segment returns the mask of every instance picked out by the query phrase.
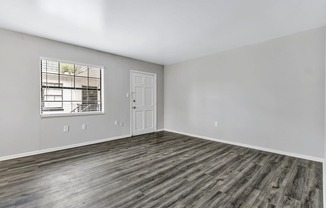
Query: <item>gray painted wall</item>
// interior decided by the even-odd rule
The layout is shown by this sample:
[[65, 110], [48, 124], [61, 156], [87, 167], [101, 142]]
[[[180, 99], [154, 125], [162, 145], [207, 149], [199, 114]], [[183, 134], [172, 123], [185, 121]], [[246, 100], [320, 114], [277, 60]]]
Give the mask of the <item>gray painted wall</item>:
[[[85, 142], [117, 136], [130, 134], [130, 117], [129, 98], [126, 98], [126, 93], [130, 92], [130, 70], [138, 70], [157, 74], [157, 106], [158, 129], [164, 128], [164, 120], [163, 79], [164, 73], [163, 66], [101, 52], [67, 44], [4, 30], [0, 30], [0, 87], [1, 91], [0, 96], [0, 156], [4, 156], [44, 149]], [[105, 67], [104, 75], [105, 83], [105, 115], [49, 118], [40, 118], [40, 77], [39, 62], [40, 56], [103, 66]], [[124, 127], [114, 126], [114, 120], [124, 121]], [[70, 125], [70, 133], [63, 132], [63, 125]], [[87, 131], [81, 130], [81, 124], [87, 123]]]
[[[324, 134], [325, 72], [325, 28], [319, 28], [253, 45], [244, 47], [165, 67], [164, 78], [164, 88], [165, 128], [172, 130], [246, 144], [299, 154], [323, 158]], [[214, 121], [218, 121], [218, 127], [214, 127]]]
[[[323, 171], [323, 195], [324, 207], [326, 207], [326, 40], [325, 43], [325, 107], [324, 105], [325, 109], [324, 124], [325, 133], [324, 138], [324, 154]], [[326, 32], [325, 34], [325, 41], [326, 39]]]

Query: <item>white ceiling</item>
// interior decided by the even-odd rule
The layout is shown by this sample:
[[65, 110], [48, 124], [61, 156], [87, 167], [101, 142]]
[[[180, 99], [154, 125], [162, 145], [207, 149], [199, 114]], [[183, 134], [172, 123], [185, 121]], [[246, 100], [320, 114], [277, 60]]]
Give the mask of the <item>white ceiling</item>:
[[326, 21], [326, 0], [0, 0], [0, 27], [7, 29], [65, 42], [138, 59], [166, 65], [250, 44], [325, 25]]

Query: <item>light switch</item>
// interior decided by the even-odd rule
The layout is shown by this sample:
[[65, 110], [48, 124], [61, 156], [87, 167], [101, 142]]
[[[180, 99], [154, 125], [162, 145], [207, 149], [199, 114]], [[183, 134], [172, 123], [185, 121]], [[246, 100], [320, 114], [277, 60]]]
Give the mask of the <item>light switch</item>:
[[82, 124], [82, 130], [86, 130], [87, 129], [87, 125], [86, 124]]

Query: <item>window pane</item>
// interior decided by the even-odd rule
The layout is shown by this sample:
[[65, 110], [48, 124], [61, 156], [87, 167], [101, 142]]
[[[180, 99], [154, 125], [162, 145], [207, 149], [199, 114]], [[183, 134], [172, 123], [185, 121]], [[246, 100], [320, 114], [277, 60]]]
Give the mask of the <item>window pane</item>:
[[98, 90], [88, 90], [88, 101], [94, 103], [95, 101], [95, 104], [98, 100]]
[[41, 71], [42, 73], [45, 72], [43, 73], [47, 72], [47, 61], [42, 60], [41, 65]]
[[74, 75], [74, 66], [73, 64], [61, 63], [60, 64], [60, 74], [73, 75]]
[[82, 102], [71, 102], [71, 113], [78, 113], [82, 112], [83, 107]]
[[69, 102], [63, 102], [63, 113], [71, 113], [73, 108], [72, 109], [72, 104], [69, 100]]
[[62, 96], [62, 89], [52, 88], [45, 88], [45, 92], [44, 96]]
[[63, 101], [67, 102], [67, 101], [71, 102], [72, 98], [72, 90], [70, 89], [63, 89]]
[[102, 99], [101, 95], [102, 97], [101, 92], [100, 90], [97, 95], [98, 95], [97, 101], [98, 100], [100, 103]]
[[61, 75], [60, 78], [60, 82], [61, 86], [66, 87], [74, 87], [74, 77], [69, 75]]
[[86, 77], [76, 77], [75, 80], [76, 78], [75, 83], [75, 88], [87, 88], [88, 86], [88, 78]]
[[75, 65], [76, 70], [75, 74], [77, 75], [75, 76], [80, 76], [87, 77], [88, 75], [88, 68], [87, 66], [79, 65]]
[[98, 111], [102, 111], [102, 104], [103, 103], [99, 102], [97, 103]]
[[42, 86], [49, 87], [58, 87], [60, 86], [59, 81], [59, 76], [56, 74], [47, 74], [43, 73], [42, 76]]
[[89, 78], [89, 87], [92, 88], [100, 89], [101, 87], [100, 79]]
[[42, 73], [42, 86], [46, 86], [47, 80], [47, 73]]
[[43, 107], [43, 111], [63, 111], [62, 106], [62, 102], [50, 101], [44, 101]]
[[89, 77], [98, 78], [100, 78], [101, 74], [101, 69], [99, 68], [90, 67], [89, 70]]
[[42, 103], [41, 107], [42, 107], [41, 111], [43, 112], [47, 112], [49, 111], [53, 113], [54, 112], [62, 111], [62, 90], [57, 88], [43, 88], [42, 91]]
[[42, 60], [41, 66], [42, 70], [42, 72], [53, 73], [58, 74], [59, 64], [58, 62], [54, 61], [46, 61]]
[[82, 90], [70, 90], [71, 94], [71, 101], [82, 101]]
[[99, 101], [98, 98], [98, 94], [99, 94], [98, 90], [93, 90], [87, 89], [89, 90], [82, 90], [82, 99], [83, 103], [93, 104], [98, 102]]
[[46, 70], [47, 65], [47, 61], [46, 60], [42, 60], [41, 63], [41, 65], [42, 73], [47, 72], [47, 68]]
[[82, 103], [80, 106], [79, 112], [94, 112], [99, 111], [100, 107], [99, 107], [98, 103]]

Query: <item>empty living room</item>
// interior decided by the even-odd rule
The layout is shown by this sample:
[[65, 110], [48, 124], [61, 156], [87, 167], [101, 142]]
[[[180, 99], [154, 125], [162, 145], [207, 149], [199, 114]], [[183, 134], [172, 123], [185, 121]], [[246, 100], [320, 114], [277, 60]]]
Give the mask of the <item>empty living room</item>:
[[0, 0], [0, 208], [321, 208], [326, 207], [326, 104], [326, 0], [117, 0]]

